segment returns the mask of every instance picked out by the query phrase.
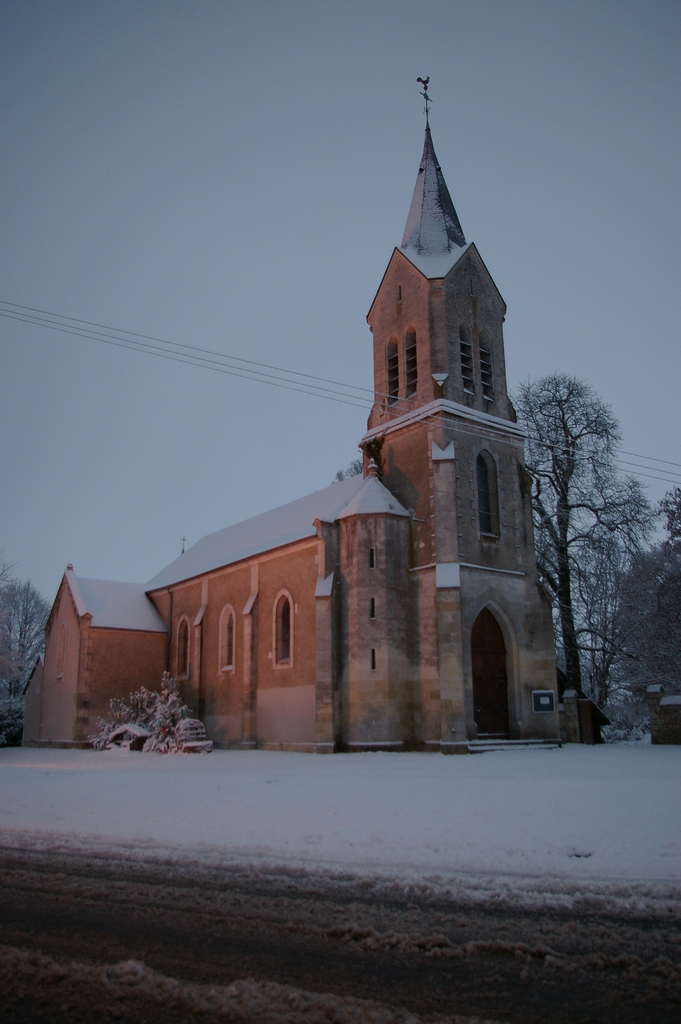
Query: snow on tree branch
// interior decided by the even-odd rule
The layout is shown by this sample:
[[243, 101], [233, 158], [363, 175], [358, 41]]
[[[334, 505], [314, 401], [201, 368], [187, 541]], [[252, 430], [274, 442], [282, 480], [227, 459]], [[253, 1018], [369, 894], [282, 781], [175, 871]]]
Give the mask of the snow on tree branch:
[[182, 748], [177, 736], [177, 729], [180, 722], [190, 716], [191, 711], [181, 700], [175, 680], [171, 678], [168, 672], [163, 673], [160, 690], [152, 691], [144, 687], [130, 694], [128, 702], [120, 698], [113, 698], [110, 702], [110, 714], [108, 718], [99, 720], [100, 732], [89, 737], [95, 749], [102, 750], [110, 746], [110, 739], [115, 730], [124, 725], [139, 727], [149, 734], [142, 750], [162, 753], [177, 752]]

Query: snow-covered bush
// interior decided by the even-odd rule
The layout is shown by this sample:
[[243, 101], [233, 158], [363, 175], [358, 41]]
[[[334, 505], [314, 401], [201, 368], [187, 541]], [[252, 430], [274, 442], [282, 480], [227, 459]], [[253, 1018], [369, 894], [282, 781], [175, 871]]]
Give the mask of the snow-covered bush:
[[21, 744], [23, 727], [24, 709], [24, 697], [0, 692], [0, 746], [17, 746]]
[[163, 753], [178, 752], [179, 744], [176, 735], [176, 729], [181, 720], [189, 716], [192, 712], [181, 700], [175, 681], [166, 671], [162, 678], [160, 691], [151, 691], [144, 687], [131, 694], [127, 703], [121, 698], [113, 698], [110, 702], [110, 714], [108, 718], [99, 720], [100, 732], [90, 737], [95, 749], [105, 749], [109, 744], [109, 738], [114, 731], [123, 725], [132, 724], [147, 730], [150, 734], [144, 745], [143, 750]]
[[629, 699], [625, 696], [617, 702], [609, 702], [604, 709], [606, 714], [610, 721], [610, 725], [603, 727], [601, 731], [602, 740], [606, 743], [616, 743], [649, 742], [649, 736], [650, 730], [646, 707], [643, 701], [632, 695]]

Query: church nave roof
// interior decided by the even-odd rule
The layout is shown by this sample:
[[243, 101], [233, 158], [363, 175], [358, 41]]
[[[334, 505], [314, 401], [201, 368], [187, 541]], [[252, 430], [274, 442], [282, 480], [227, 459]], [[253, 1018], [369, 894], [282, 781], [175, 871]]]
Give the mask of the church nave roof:
[[358, 475], [261, 514], [208, 535], [200, 540], [149, 581], [144, 589], [150, 592], [259, 554], [316, 535], [314, 521], [334, 522], [365, 483], [362, 476]]

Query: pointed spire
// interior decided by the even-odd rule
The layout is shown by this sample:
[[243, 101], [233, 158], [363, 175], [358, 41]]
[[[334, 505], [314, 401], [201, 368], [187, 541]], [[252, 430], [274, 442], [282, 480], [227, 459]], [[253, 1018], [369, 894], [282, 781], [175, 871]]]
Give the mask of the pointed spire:
[[465, 246], [466, 241], [433, 147], [430, 128], [427, 122], [423, 153], [402, 242], [402, 249], [412, 249], [422, 256], [438, 256]]

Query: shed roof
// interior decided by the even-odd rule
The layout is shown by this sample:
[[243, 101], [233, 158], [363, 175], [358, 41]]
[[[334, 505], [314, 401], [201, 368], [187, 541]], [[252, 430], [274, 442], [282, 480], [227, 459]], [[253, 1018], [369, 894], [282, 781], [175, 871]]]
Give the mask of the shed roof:
[[148, 593], [253, 556], [316, 535], [314, 520], [334, 522], [364, 484], [362, 476], [355, 476], [252, 518], [210, 534], [200, 540], [149, 581], [144, 588]]

